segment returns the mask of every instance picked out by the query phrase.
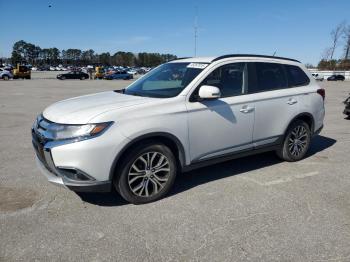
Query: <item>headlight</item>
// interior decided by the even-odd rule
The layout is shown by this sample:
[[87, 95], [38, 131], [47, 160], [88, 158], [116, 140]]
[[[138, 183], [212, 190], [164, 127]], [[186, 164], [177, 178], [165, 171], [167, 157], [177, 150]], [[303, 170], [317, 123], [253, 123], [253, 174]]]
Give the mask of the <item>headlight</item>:
[[50, 137], [50, 138], [54, 140], [71, 139], [77, 138], [78, 139], [82, 139], [90, 137], [96, 136], [106, 130], [112, 123], [113, 122], [109, 122], [105, 123], [92, 124], [80, 125], [74, 125], [58, 124], [54, 123], [50, 124], [46, 131]]

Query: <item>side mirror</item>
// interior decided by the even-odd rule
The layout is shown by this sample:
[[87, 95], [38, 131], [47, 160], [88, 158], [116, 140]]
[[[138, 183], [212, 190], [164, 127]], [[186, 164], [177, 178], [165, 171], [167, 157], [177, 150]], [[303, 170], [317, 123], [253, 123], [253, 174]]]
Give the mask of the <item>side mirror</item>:
[[214, 86], [204, 85], [200, 87], [199, 92], [199, 97], [202, 99], [216, 99], [220, 98], [221, 94], [220, 89]]

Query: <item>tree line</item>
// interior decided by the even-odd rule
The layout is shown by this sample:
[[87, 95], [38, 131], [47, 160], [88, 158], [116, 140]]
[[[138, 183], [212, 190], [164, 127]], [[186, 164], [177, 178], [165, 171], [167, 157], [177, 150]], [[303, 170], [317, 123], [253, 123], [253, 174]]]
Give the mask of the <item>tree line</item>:
[[108, 52], [98, 54], [93, 49], [85, 50], [75, 49], [71, 48], [64, 50], [60, 50], [56, 47], [50, 48], [42, 48], [36, 45], [21, 40], [14, 43], [11, 58], [12, 64], [23, 63], [30, 64], [34, 66], [53, 65], [55, 66], [59, 64], [79, 66], [96, 65], [104, 65], [111, 66], [109, 65], [130, 66], [149, 67], [153, 67], [166, 62], [177, 58], [176, 56], [171, 54], [149, 53], [145, 52], [137, 53], [118, 51], [112, 55]]
[[[332, 30], [330, 35], [331, 37], [331, 43], [330, 47], [326, 48], [321, 56], [321, 60], [318, 64], [318, 69], [323, 70], [350, 70], [350, 25], [347, 25], [345, 21], [336, 26], [334, 30]], [[340, 47], [344, 48], [341, 57], [335, 58], [335, 51]]]

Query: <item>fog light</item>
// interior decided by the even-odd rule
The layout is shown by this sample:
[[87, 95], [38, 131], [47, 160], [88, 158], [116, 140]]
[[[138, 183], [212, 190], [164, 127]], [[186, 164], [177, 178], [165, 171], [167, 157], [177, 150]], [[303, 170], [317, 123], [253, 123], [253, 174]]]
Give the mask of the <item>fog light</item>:
[[89, 181], [96, 180], [94, 179], [83, 172], [79, 170], [75, 169], [66, 169], [60, 168], [58, 169], [60, 173], [61, 174], [66, 178], [70, 180], [81, 181]]

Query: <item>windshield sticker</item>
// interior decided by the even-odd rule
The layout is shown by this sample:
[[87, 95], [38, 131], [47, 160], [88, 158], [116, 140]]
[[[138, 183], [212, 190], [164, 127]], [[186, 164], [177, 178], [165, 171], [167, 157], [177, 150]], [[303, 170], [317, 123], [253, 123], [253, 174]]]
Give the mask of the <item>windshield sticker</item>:
[[208, 64], [200, 63], [191, 63], [186, 67], [189, 68], [203, 69], [205, 68], [209, 65]]

